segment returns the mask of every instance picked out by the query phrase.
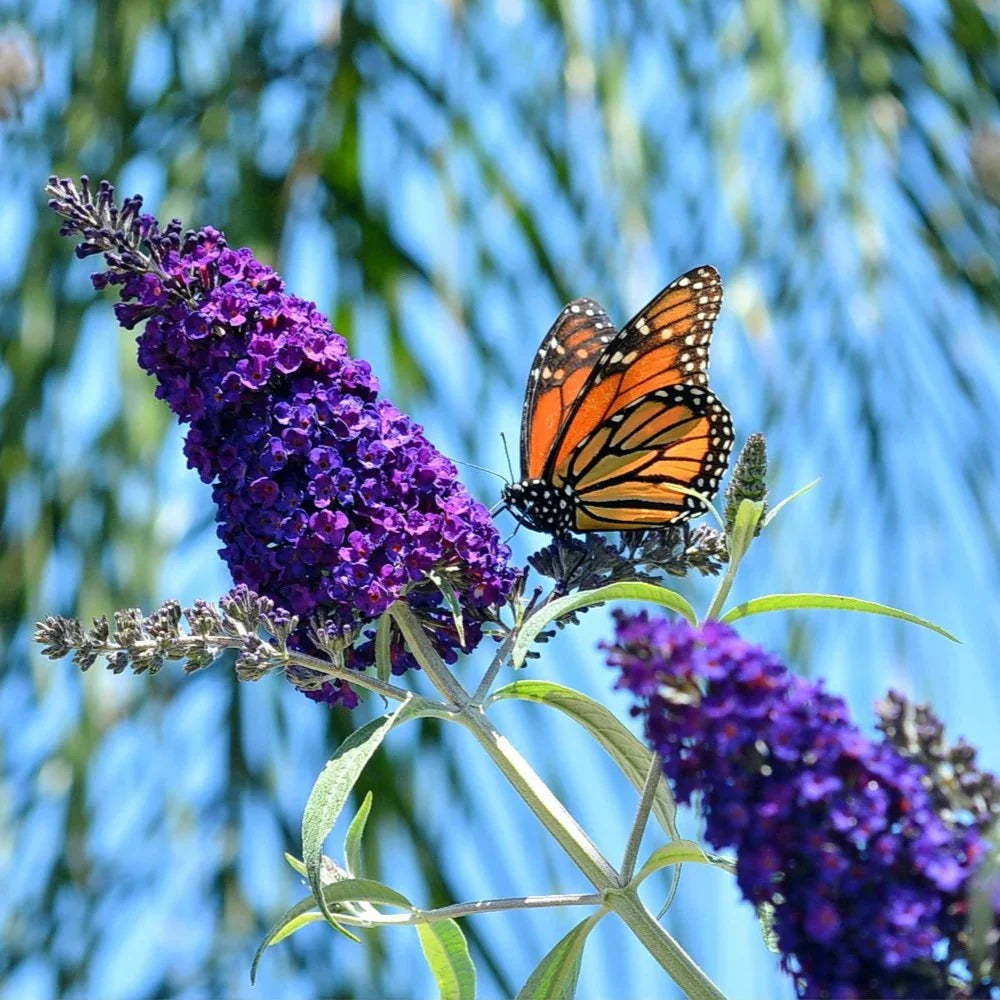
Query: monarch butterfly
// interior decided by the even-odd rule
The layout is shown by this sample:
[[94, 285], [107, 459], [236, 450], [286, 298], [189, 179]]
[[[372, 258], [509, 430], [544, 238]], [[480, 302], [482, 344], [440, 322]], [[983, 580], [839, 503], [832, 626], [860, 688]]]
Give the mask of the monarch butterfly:
[[547, 533], [629, 530], [680, 523], [707, 510], [701, 499], [670, 488], [676, 484], [713, 498], [726, 468], [733, 439], [730, 413], [708, 387], [709, 344], [722, 299], [722, 280], [713, 266], [700, 266], [672, 281], [619, 332], [598, 302], [584, 297], [567, 304], [542, 341], [528, 379], [521, 428], [521, 480], [503, 488], [502, 502], [524, 526]]

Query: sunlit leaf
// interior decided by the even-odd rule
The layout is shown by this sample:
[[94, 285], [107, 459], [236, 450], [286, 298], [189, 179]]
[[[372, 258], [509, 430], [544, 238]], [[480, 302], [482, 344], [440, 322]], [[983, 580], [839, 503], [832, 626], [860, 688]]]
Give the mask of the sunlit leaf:
[[694, 863], [713, 864], [702, 847], [694, 841], [688, 840], [675, 840], [655, 850], [635, 875], [631, 883], [632, 886], [637, 886], [654, 873], [666, 867], [690, 862]]
[[955, 642], [961, 642], [958, 638], [942, 627], [932, 622], [896, 608], [874, 602], [846, 596], [808, 593], [770, 595], [749, 600], [733, 607], [720, 618], [722, 622], [731, 623], [752, 615], [771, 611], [825, 609], [864, 612], [898, 619], [927, 628]]
[[590, 916], [575, 927], [550, 950], [534, 970], [518, 994], [516, 1000], [571, 1000], [575, 995], [585, 943], [588, 935], [604, 915], [603, 910]]
[[551, 602], [531, 617], [524, 625], [512, 650], [511, 659], [514, 667], [522, 666], [527, 653], [537, 637], [548, 625], [570, 613], [592, 605], [615, 600], [637, 600], [664, 606], [681, 614], [692, 624], [697, 624], [697, 615], [690, 603], [678, 593], [654, 584], [633, 581], [614, 583], [597, 589], [575, 593]]
[[353, 877], [359, 877], [363, 876], [362, 865], [362, 840], [367, 820], [372, 806], [373, 798], [371, 791], [369, 791], [351, 822], [345, 838], [345, 861], [347, 869]]
[[464, 934], [456, 921], [449, 919], [415, 925], [424, 955], [437, 983], [441, 1000], [475, 1000], [476, 990], [476, 974]]
[[763, 526], [766, 527], [772, 522], [779, 511], [784, 507], [811, 490], [821, 482], [822, 477], [818, 477], [783, 499], [771, 508], [767, 513], [763, 522]]
[[[303, 927], [315, 922], [323, 921], [327, 919], [316, 907], [316, 900], [311, 896], [300, 901], [286, 911], [271, 928], [259, 945], [253, 957], [250, 973], [251, 985], [255, 982], [258, 965], [266, 949], [280, 942]], [[343, 935], [356, 943], [360, 943], [360, 939], [334, 920], [331, 924]]]
[[[507, 699], [516, 699], [530, 701], [556, 708], [586, 729], [612, 758], [634, 787], [639, 790], [643, 789], [650, 767], [652, 753], [613, 713], [599, 703], [578, 691], [552, 682], [540, 680], [519, 680], [497, 690], [490, 699], [491, 703]], [[672, 838], [679, 837], [675, 821], [676, 805], [666, 778], [661, 778], [653, 801], [652, 812], [666, 833]]]
[[327, 763], [313, 787], [303, 815], [302, 826], [303, 859], [309, 883], [314, 895], [320, 903], [321, 910], [329, 916], [321, 891], [321, 872], [323, 843], [335, 824], [350, 793], [363, 769], [391, 729], [396, 725], [422, 713], [406, 701], [394, 713], [372, 720], [347, 737]]
[[392, 618], [388, 613], [383, 613], [379, 619], [376, 631], [375, 642], [375, 661], [377, 677], [381, 680], [387, 682], [391, 679], [392, 672], [391, 667], [391, 640]]
[[303, 877], [307, 877], [307, 873], [305, 865], [298, 859], [287, 852], [285, 852], [284, 857], [287, 863], [297, 872]]

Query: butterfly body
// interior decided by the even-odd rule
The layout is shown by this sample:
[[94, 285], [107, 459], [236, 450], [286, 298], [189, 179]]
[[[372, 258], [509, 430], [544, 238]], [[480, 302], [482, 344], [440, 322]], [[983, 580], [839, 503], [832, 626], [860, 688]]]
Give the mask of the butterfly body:
[[721, 279], [715, 269], [705, 265], [675, 279], [619, 332], [601, 306], [592, 299], [578, 299], [566, 306], [542, 342], [529, 375], [522, 422], [521, 447], [522, 479], [504, 488], [503, 502], [519, 521], [532, 529], [559, 535], [571, 531], [607, 531], [662, 527], [704, 512], [705, 504], [686, 490], [714, 497], [727, 463], [733, 437], [730, 414], [708, 387], [707, 373], [710, 338], [722, 297]]
[[503, 501], [521, 523], [533, 530], [561, 535], [575, 530], [576, 500], [572, 487], [564, 486], [561, 490], [540, 479], [528, 479], [505, 486], [503, 493]]

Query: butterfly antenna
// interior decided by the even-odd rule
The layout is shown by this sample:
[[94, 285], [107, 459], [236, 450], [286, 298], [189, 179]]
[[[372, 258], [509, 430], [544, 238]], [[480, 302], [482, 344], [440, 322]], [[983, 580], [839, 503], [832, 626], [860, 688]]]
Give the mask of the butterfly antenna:
[[522, 525], [519, 521], [515, 527], [512, 533], [504, 540], [503, 544], [507, 546], [516, 535], [519, 531]]
[[502, 440], [510, 476], [510, 481], [513, 482], [515, 478], [507, 441], [505, 433], [502, 430], [500, 434]]
[[506, 478], [492, 470], [472, 463], [457, 459], [453, 459], [456, 463], [494, 476], [502, 481], [506, 484], [507, 482]]

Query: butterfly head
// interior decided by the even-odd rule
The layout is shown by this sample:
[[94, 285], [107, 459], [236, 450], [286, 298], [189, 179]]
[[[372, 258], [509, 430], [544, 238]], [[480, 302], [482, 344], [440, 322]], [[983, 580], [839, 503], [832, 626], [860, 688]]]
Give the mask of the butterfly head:
[[573, 490], [568, 486], [558, 489], [540, 479], [526, 479], [508, 484], [502, 494], [503, 503], [520, 523], [529, 528], [543, 533], [564, 534], [575, 529], [575, 507]]

